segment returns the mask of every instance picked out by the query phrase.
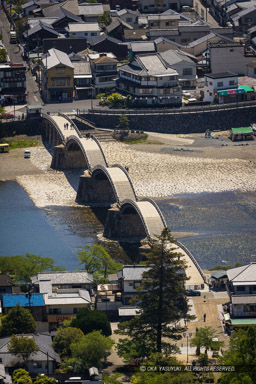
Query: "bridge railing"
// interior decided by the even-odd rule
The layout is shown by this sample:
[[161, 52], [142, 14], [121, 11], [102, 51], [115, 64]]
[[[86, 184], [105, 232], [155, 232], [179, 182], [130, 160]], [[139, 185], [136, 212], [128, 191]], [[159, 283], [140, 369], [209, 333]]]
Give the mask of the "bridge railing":
[[146, 197], [140, 200], [141, 201], [147, 201], [151, 203], [155, 208], [158, 212], [162, 220], [164, 228], [165, 227], [167, 227], [167, 225], [164, 217], [161, 210], [160, 209], [158, 205], [153, 199]]
[[125, 174], [130, 184], [133, 191], [135, 197], [135, 201], [139, 201], [138, 200], [134, 187], [133, 183], [127, 170], [126, 169], [126, 168], [119, 164], [115, 164], [111, 166], [113, 167], [117, 167], [121, 169]]
[[183, 251], [187, 253], [190, 258], [193, 262], [200, 274], [203, 279], [204, 283], [206, 283], [206, 278], [199, 264], [196, 260], [192, 254], [182, 243], [177, 240], [175, 242]]
[[106, 159], [105, 154], [98, 139], [94, 136], [92, 135], [89, 136], [97, 143], [97, 144], [100, 150], [102, 155], [105, 162], [105, 166], [108, 167], [108, 163]]
[[239, 102], [235, 103], [219, 104], [204, 105], [191, 106], [175, 108], [161, 108], [156, 109], [152, 108], [142, 109], [116, 109], [118, 110], [104, 108], [100, 109], [89, 109], [88, 112], [84, 110], [80, 110], [80, 113], [83, 114], [107, 115], [118, 115], [122, 114], [129, 115], [149, 115], [178, 114], [199, 113], [216, 112], [226, 110], [231, 110], [249, 108], [256, 108], [256, 100], [251, 101]]

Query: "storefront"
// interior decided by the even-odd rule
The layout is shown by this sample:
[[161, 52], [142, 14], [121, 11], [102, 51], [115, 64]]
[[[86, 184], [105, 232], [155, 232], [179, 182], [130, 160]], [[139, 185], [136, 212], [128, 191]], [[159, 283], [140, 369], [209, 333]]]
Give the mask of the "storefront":
[[214, 91], [215, 97], [216, 102], [220, 104], [231, 103], [241, 102], [244, 101], [244, 97], [245, 91], [243, 88], [238, 88], [234, 89], [230, 89], [217, 91], [217, 90]]

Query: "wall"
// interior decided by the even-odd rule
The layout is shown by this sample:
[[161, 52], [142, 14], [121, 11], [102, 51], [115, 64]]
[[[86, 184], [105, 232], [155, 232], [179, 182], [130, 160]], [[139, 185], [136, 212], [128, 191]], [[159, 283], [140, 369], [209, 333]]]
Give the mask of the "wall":
[[0, 136], [0, 138], [7, 137], [11, 137], [17, 135], [21, 135], [25, 134], [29, 136], [33, 136], [36, 135], [41, 134], [41, 121], [38, 119], [33, 120], [27, 119], [26, 120], [22, 120], [12, 121], [1, 123]]
[[[218, 129], [225, 130], [237, 127], [249, 126], [251, 123], [256, 122], [256, 104], [254, 107], [250, 108], [227, 110], [223, 110], [207, 112], [182, 114], [178, 113], [174, 114], [164, 114], [164, 113], [156, 115], [127, 115], [129, 119], [131, 129], [137, 129], [154, 132], [171, 133], [188, 133], [205, 132], [206, 129], [214, 130]], [[119, 121], [119, 115], [106, 115], [86, 114], [85, 117], [96, 124], [97, 127], [115, 128]]]
[[210, 47], [210, 52], [211, 72], [214, 73], [233, 72], [239, 74], [247, 75], [247, 65], [252, 59], [252, 57], [244, 57], [244, 47], [239, 45], [235, 46], [217, 47]]

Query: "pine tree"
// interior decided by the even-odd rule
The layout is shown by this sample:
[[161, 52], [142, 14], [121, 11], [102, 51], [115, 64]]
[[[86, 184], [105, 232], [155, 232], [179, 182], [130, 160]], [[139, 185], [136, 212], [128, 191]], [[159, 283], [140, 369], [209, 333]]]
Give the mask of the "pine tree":
[[[151, 249], [149, 253], [145, 254], [147, 260], [145, 264], [150, 268], [143, 275], [142, 283], [138, 290], [138, 296], [132, 301], [138, 303], [141, 310], [140, 314], [130, 321], [122, 324], [119, 333], [129, 335], [128, 343], [135, 345], [138, 355], [142, 356], [146, 349], [148, 355], [153, 352], [162, 352], [164, 348], [168, 354], [177, 348], [169, 343], [163, 342], [163, 338], [176, 340], [181, 338], [182, 329], [175, 326], [176, 323], [184, 317], [188, 320], [193, 318], [187, 314], [189, 308], [186, 297], [184, 281], [187, 280], [185, 273], [186, 264], [182, 261], [181, 256], [177, 251], [177, 247], [169, 229], [165, 228], [157, 238], [151, 240]], [[119, 355], [127, 347], [123, 339], [119, 348]]]

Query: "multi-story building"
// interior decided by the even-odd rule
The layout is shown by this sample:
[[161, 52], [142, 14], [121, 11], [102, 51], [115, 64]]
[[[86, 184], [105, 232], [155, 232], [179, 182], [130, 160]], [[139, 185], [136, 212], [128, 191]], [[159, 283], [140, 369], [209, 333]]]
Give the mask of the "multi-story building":
[[[230, 298], [231, 302], [230, 309], [230, 313], [231, 317], [250, 318], [254, 318], [254, 323], [255, 325], [256, 309], [256, 262], [249, 263], [250, 264], [235, 268], [233, 268], [227, 271], [228, 281], [227, 288]], [[248, 320], [245, 320], [245, 325]], [[230, 323], [233, 323], [232, 319]]]
[[154, 54], [138, 55], [131, 63], [119, 67], [118, 89], [125, 94], [132, 95], [134, 99], [140, 102], [150, 104], [157, 104], [178, 106], [181, 105], [182, 96], [181, 95], [181, 88], [178, 83], [178, 72], [175, 70], [169, 67], [159, 54], [153, 53]]
[[132, 299], [138, 292], [137, 293], [137, 288], [141, 285], [143, 273], [149, 270], [149, 267], [144, 266], [140, 265], [124, 265], [121, 271], [118, 271], [117, 276], [119, 280], [121, 288], [122, 296], [122, 301], [124, 305], [130, 304], [130, 299]]
[[45, 101], [73, 101], [74, 81], [74, 67], [69, 58], [67, 54], [58, 50], [53, 48], [48, 51], [44, 56], [42, 63], [43, 64], [42, 71], [42, 90]]
[[24, 64], [15, 64], [12, 63], [8, 64], [0, 64], [0, 85], [2, 93], [5, 97], [6, 103], [10, 103], [25, 102], [26, 100], [26, 68]]
[[110, 89], [115, 88], [116, 84], [117, 74], [117, 60], [113, 54], [109, 53], [101, 53], [97, 54], [88, 54], [91, 64], [91, 68], [93, 76], [93, 81], [96, 94], [103, 92], [106, 88]]
[[88, 23], [70, 23], [67, 28], [67, 30], [69, 37], [82, 38], [86, 38], [88, 42], [89, 41], [93, 39], [94, 39], [100, 35], [101, 29], [98, 23], [96, 22], [90, 23], [86, 22]]
[[205, 74], [204, 97], [205, 101], [212, 102], [225, 103], [234, 101], [238, 101], [237, 100], [238, 95], [243, 93], [244, 91], [238, 88], [238, 75], [234, 73], [228, 72], [221, 73], [217, 73]]

